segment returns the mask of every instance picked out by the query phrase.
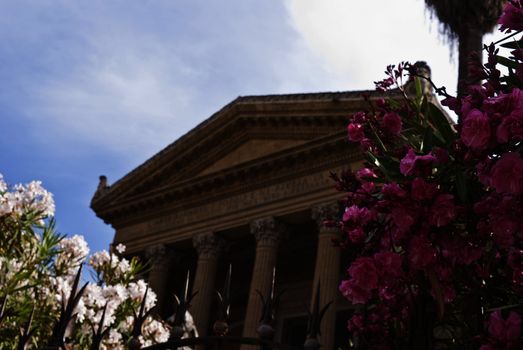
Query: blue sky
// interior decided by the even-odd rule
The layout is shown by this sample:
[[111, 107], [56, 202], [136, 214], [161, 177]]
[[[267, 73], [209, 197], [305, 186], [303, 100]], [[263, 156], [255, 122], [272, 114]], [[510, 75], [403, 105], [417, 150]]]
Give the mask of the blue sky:
[[379, 80], [386, 65], [404, 60], [427, 60], [432, 69], [434, 80], [454, 91], [457, 66], [449, 57], [449, 49], [439, 37], [436, 24], [430, 21], [422, 0], [384, 0], [362, 1], [339, 0], [4, 0], [0, 4], [0, 77], [3, 87], [0, 91], [0, 116], [2, 135], [0, 139], [0, 171], [11, 184], [38, 179], [56, 196], [58, 229], [65, 234], [85, 234], [92, 251], [106, 248], [112, 239], [113, 230], [96, 217], [88, 206], [101, 174], [107, 175], [111, 184], [239, 95], [371, 89], [375, 80]]

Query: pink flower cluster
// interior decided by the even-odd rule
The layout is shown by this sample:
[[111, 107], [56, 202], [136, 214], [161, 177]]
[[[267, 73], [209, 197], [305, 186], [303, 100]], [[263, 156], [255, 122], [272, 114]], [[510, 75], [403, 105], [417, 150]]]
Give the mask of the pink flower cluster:
[[[484, 84], [471, 87], [468, 95], [460, 99], [449, 97], [443, 102], [458, 114], [458, 125], [453, 125], [422, 103], [408, 102], [402, 106], [382, 100], [373, 100], [373, 112], [358, 112], [350, 118], [347, 130], [349, 140], [360, 145], [367, 157], [367, 166], [356, 173], [347, 172], [335, 177], [337, 188], [345, 192], [345, 213], [338, 224], [345, 236], [339, 245], [348, 250], [353, 259], [339, 288], [342, 295], [359, 308], [348, 323], [349, 331], [358, 337], [363, 337], [371, 349], [411, 348], [424, 332], [429, 342], [434, 342], [438, 327], [449, 324], [454, 333], [439, 341], [461, 342], [469, 348], [485, 350], [522, 348], [521, 315], [523, 299], [523, 89], [523, 49], [515, 49], [509, 59], [522, 71], [512, 70], [510, 79], [503, 79], [498, 68], [498, 52], [492, 44], [488, 49], [488, 63], [474, 68], [474, 72], [486, 80]], [[503, 30], [523, 30], [523, 3], [518, 0], [508, 2], [500, 22]], [[376, 84], [379, 89], [389, 89], [395, 82], [400, 87], [401, 75], [408, 65], [403, 64], [397, 69], [390, 65], [387, 69], [388, 78]]]

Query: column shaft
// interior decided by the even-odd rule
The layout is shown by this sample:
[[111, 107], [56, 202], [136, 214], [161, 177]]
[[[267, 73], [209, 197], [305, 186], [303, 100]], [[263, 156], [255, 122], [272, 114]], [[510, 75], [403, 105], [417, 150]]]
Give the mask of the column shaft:
[[[262, 303], [257, 291], [266, 297], [271, 287], [273, 270], [276, 265], [278, 247], [282, 231], [282, 226], [276, 222], [275, 218], [266, 218], [251, 222], [251, 233], [253, 233], [256, 239], [256, 253], [249, 294], [248, 303], [243, 332], [243, 337], [257, 337], [257, 330], [262, 314]], [[241, 349], [248, 349], [244, 345]]]
[[313, 293], [311, 305], [314, 301], [318, 283], [320, 284], [320, 297], [319, 301], [321, 307], [332, 301], [332, 303], [325, 314], [320, 326], [321, 334], [319, 339], [323, 349], [334, 349], [334, 345], [336, 324], [336, 312], [338, 292], [338, 287], [340, 280], [340, 261], [341, 253], [340, 248], [333, 245], [333, 239], [339, 238], [339, 230], [335, 227], [328, 227], [324, 225], [324, 221], [335, 219], [338, 213], [337, 204], [327, 204], [318, 206], [313, 208], [313, 218], [318, 222], [318, 241], [316, 261], [314, 278]]
[[167, 283], [169, 270], [172, 259], [172, 255], [167, 247], [161, 244], [146, 248], [146, 256], [149, 260], [150, 268], [148, 279], [148, 283], [150, 287], [155, 293], [157, 296], [157, 303], [155, 309], [156, 313], [162, 316], [167, 316], [164, 315], [167, 304]]
[[193, 286], [193, 292], [198, 292], [194, 298], [192, 303], [191, 312], [200, 336], [204, 336], [208, 334], [211, 308], [215, 295], [215, 285], [217, 265], [220, 253], [223, 247], [223, 241], [212, 233], [198, 235], [193, 238], [193, 244], [198, 253], [197, 265], [195, 278]]

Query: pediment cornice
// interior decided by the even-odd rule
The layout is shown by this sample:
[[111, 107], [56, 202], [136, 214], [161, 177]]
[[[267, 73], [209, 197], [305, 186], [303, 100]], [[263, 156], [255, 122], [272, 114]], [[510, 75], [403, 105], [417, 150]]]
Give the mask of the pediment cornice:
[[[261, 169], [268, 169], [309, 157], [311, 152], [322, 152], [338, 142], [345, 142], [345, 132], [333, 139], [330, 135], [344, 129], [346, 119], [349, 114], [368, 106], [361, 94], [373, 94], [372, 98], [382, 98], [385, 94], [372, 91], [348, 92], [240, 97], [228, 104], [205, 121], [171, 144], [101, 193], [96, 193], [90, 205], [98, 216], [109, 222], [114, 218], [145, 206], [155, 205], [171, 198], [186, 197], [208, 187], [215, 187], [219, 184], [232, 183], [234, 179], [251, 176]], [[198, 171], [241, 143], [254, 138], [300, 139], [309, 141], [303, 145], [211, 174], [193, 178]]]
[[128, 221], [131, 213], [142, 215], [147, 212], [153, 212], [155, 208], [161, 207], [170, 203], [175, 203], [179, 206], [194, 205], [198, 202], [210, 201], [278, 181], [283, 181], [294, 176], [320, 170], [327, 171], [343, 164], [349, 164], [362, 158], [358, 148], [348, 148], [345, 132], [328, 136], [305, 145], [257, 159], [247, 163], [198, 178], [189, 179], [181, 182], [156, 188], [152, 191], [128, 198], [97, 213], [103, 219], [107, 222], [113, 222], [119, 218], [124, 218]]

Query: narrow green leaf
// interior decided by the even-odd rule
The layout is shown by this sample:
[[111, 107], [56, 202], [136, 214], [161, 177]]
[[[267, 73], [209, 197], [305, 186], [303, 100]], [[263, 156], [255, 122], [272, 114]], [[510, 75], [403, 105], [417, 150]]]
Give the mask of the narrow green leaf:
[[511, 68], [516, 69], [518, 68], [518, 64], [517, 61], [512, 60], [502, 56], [497, 55], [496, 58], [498, 63], [502, 65]]
[[442, 136], [446, 145], [450, 145], [456, 138], [457, 134], [453, 128], [449, 121], [443, 113], [437, 106], [432, 103], [429, 103], [428, 108], [428, 113], [429, 119], [436, 129]]
[[502, 44], [500, 46], [504, 48], [513, 49], [518, 49], [522, 47], [523, 47], [523, 40], [518, 40], [520, 41], [513, 41]]
[[422, 153], [426, 153], [433, 149], [434, 141], [434, 135], [432, 132], [431, 128], [426, 127], [425, 132], [421, 145], [421, 149]]

